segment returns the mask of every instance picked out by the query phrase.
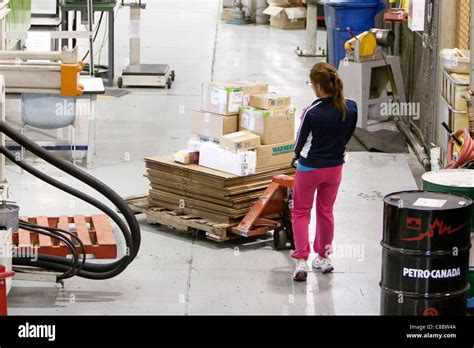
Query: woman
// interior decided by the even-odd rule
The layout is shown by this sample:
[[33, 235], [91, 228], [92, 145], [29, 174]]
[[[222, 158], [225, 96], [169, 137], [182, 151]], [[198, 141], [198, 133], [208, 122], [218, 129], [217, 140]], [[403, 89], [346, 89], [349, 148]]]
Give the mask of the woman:
[[298, 161], [293, 198], [292, 222], [295, 245], [295, 251], [291, 256], [297, 260], [296, 270], [293, 277], [295, 281], [305, 281], [307, 277], [308, 267], [306, 262], [310, 254], [308, 226], [310, 221], [310, 216], [316, 191], [316, 235], [314, 243], [314, 250], [317, 255], [312, 263], [312, 267], [326, 273], [333, 272], [333, 267], [329, 258], [334, 232], [334, 223], [333, 208], [341, 181], [346, 147], [354, 132], [357, 121], [357, 106], [355, 102], [344, 98], [343, 89], [343, 84], [335, 68], [326, 63], [317, 63], [310, 71], [310, 84], [317, 98], [303, 113], [295, 150], [296, 157]]

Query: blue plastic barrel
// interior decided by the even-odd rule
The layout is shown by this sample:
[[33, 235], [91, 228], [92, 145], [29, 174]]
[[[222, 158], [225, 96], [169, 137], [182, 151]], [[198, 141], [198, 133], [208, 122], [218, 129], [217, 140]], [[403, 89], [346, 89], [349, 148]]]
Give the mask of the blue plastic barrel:
[[378, 13], [384, 8], [384, 4], [379, 0], [329, 0], [324, 3], [325, 9], [325, 16], [327, 29], [329, 53], [329, 63], [338, 68], [341, 60], [345, 58], [346, 53], [344, 47], [345, 42], [352, 38], [351, 34], [347, 31], [349, 27], [355, 35], [357, 35], [374, 27], [375, 18]]

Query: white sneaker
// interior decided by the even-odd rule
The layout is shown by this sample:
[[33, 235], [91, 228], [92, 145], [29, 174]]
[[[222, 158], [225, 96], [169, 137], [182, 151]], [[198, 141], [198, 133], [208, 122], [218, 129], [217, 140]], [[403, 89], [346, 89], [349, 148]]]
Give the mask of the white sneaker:
[[306, 281], [309, 270], [306, 261], [303, 259], [298, 259], [295, 271], [293, 275], [293, 280], [296, 281], [301, 282]]
[[324, 274], [332, 272], [334, 269], [334, 268], [330, 259], [329, 258], [325, 258], [321, 259], [317, 256], [313, 261], [312, 263], [312, 267], [315, 269], [317, 269], [321, 270]]

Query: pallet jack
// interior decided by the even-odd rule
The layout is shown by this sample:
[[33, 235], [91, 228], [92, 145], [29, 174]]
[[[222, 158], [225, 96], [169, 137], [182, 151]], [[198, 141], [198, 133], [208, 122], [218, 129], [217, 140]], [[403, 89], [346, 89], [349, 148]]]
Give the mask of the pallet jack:
[[[289, 242], [293, 250], [295, 246], [294, 241], [291, 217], [292, 201], [292, 193], [294, 186], [294, 177], [286, 175], [278, 175], [273, 178], [271, 183], [254, 205], [250, 209], [238, 226], [232, 228], [232, 232], [241, 236], [246, 237], [261, 235], [273, 230], [274, 249], [278, 250], [284, 250]], [[296, 157], [291, 164], [296, 169]]]
[[129, 3], [126, 4], [124, 0], [122, 0], [121, 5], [130, 7], [130, 64], [123, 70], [122, 75], [118, 80], [118, 87], [121, 88], [124, 86], [137, 87], [166, 87], [170, 89], [175, 78], [175, 71], [171, 69], [168, 64], [142, 64], [140, 54], [140, 29], [141, 11], [146, 9], [146, 4], [140, 0]]

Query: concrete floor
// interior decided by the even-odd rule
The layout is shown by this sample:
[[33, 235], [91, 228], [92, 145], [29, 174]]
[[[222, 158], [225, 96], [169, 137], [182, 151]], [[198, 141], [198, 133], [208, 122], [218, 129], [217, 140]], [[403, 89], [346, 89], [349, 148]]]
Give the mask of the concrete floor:
[[[271, 239], [247, 239], [218, 244], [195, 236], [148, 225], [143, 217], [138, 217], [142, 227], [142, 248], [135, 262], [119, 277], [108, 281], [68, 280], [63, 290], [50, 283], [15, 281], [9, 297], [10, 313], [16, 315], [49, 314], [339, 314], [378, 314], [381, 249], [379, 245], [382, 234], [382, 197], [390, 192], [417, 188], [406, 155], [352, 153], [345, 170], [342, 188], [336, 205], [335, 270], [332, 275], [310, 274], [306, 284], [296, 284], [291, 280], [294, 264], [287, 251], [273, 251]], [[304, 31], [284, 31], [263, 26], [230, 26], [218, 21], [219, 0], [165, 0], [150, 3], [143, 17], [143, 62], [148, 63], [170, 63], [178, 75], [172, 90], [134, 89], [131, 94], [117, 99], [100, 98], [98, 108], [97, 154], [91, 173], [125, 196], [144, 193], [148, 188], [143, 160], [145, 156], [170, 153], [184, 145], [190, 136], [190, 112], [199, 106], [200, 82], [235, 78], [267, 81], [273, 90], [292, 95], [295, 106], [300, 110], [312, 101], [313, 96], [305, 84], [308, 70], [318, 60], [297, 57], [292, 50], [304, 42]], [[20, 172], [16, 167], [8, 165], [7, 174], [12, 186], [12, 199], [20, 204], [22, 215], [89, 214], [96, 210]], [[117, 15], [117, 70], [123, 67], [128, 51], [128, 9], [123, 9]], [[31, 159], [38, 167], [67, 183], [82, 186], [41, 162]], [[18, 104], [10, 101], [8, 118], [12, 123], [19, 122]], [[83, 142], [87, 134], [87, 119], [79, 122], [79, 137]], [[310, 229], [314, 231], [314, 211]], [[39, 138], [45, 138], [44, 134], [35, 134]]]

